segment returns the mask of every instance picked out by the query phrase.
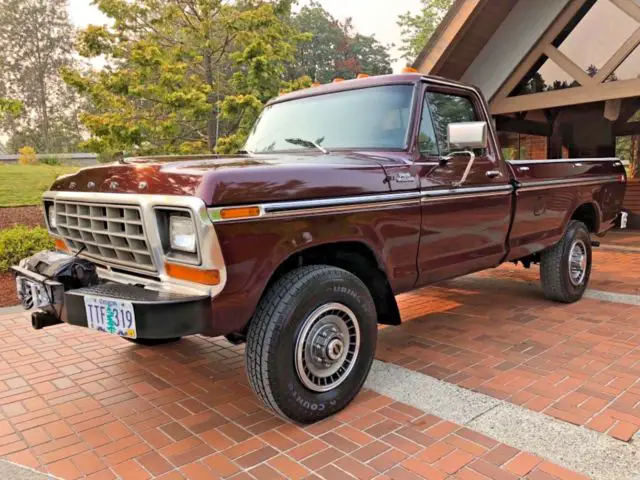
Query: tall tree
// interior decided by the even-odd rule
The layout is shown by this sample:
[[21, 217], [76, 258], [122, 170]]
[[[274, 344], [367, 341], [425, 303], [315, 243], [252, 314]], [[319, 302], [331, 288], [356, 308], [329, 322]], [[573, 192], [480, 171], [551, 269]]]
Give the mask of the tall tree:
[[80, 34], [80, 54], [89, 58], [104, 56], [108, 65], [100, 71], [85, 72], [69, 69], [64, 72], [64, 80], [92, 99], [95, 109], [82, 114], [82, 121], [92, 135], [86, 146], [99, 152], [125, 150], [143, 153], [202, 152], [215, 150], [218, 137], [217, 151], [229, 152], [240, 148], [249, 129], [266, 100], [278, 94], [281, 88], [285, 62], [292, 60], [298, 36], [284, 20], [290, 16], [291, 0], [147, 0], [96, 0], [96, 6], [114, 21], [112, 26], [90, 26]]
[[4, 130], [12, 136], [27, 137], [32, 145], [42, 151], [66, 150], [77, 140], [77, 132], [69, 137], [67, 130], [70, 113], [69, 102], [70, 93], [59, 74], [60, 69], [73, 63], [72, 49], [74, 32], [67, 14], [67, 0], [0, 0], [0, 50], [3, 56], [0, 66], [0, 81], [3, 86], [3, 95], [20, 101], [26, 113], [18, 118], [12, 116], [10, 121], [4, 123]]
[[429, 40], [455, 0], [421, 0], [421, 9], [416, 15], [408, 11], [400, 16], [397, 23], [401, 30], [401, 34], [402, 40], [400, 48], [403, 58], [412, 63], [418, 56]]
[[300, 43], [293, 62], [289, 65], [290, 75], [295, 77], [305, 75], [321, 83], [326, 83], [337, 77], [353, 78], [360, 73], [366, 73], [372, 75], [392, 73], [391, 60], [387, 46], [381, 43], [373, 36], [367, 36], [357, 33], [353, 27], [351, 18], [341, 22], [336, 19], [317, 2], [313, 0], [309, 5], [305, 6], [291, 18], [292, 25], [300, 32], [309, 33], [308, 40]]

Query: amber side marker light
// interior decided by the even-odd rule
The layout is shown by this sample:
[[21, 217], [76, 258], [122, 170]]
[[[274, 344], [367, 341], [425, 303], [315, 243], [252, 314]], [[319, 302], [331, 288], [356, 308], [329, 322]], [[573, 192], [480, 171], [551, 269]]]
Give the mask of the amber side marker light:
[[255, 206], [250, 207], [244, 207], [224, 208], [220, 210], [220, 218], [223, 220], [231, 220], [235, 219], [244, 218], [259, 217], [261, 213], [260, 208]]
[[59, 239], [55, 239], [54, 242], [54, 246], [56, 250], [63, 251], [69, 251], [68, 247], [67, 246], [63, 240]]
[[360, 74], [358, 74], [356, 78], [358, 79], [362, 79], [369, 78], [370, 76], [370, 75], [362, 73]]
[[335, 78], [333, 81], [333, 83], [340, 83], [345, 81], [344, 78]]
[[203, 270], [187, 266], [168, 263], [165, 263], [165, 268], [167, 275], [173, 278], [184, 280], [207, 285], [218, 285], [220, 282], [220, 272], [217, 270]]
[[410, 67], [406, 67], [402, 69], [402, 73], [418, 73], [418, 70], [414, 68]]

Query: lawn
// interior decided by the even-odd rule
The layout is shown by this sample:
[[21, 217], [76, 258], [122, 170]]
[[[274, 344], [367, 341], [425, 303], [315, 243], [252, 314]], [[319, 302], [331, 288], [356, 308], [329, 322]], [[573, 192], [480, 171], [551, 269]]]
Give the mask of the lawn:
[[36, 205], [40, 203], [42, 193], [48, 189], [56, 178], [61, 175], [77, 171], [81, 167], [75, 166], [24, 165], [6, 164], [0, 165], [0, 207], [7, 206], [15, 206]]

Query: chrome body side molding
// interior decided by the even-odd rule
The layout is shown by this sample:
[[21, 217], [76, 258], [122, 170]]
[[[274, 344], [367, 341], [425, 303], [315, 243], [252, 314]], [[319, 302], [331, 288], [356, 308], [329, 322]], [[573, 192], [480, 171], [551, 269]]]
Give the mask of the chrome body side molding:
[[562, 179], [524, 182], [520, 183], [517, 190], [540, 190], [550, 188], [557, 188], [569, 186], [582, 186], [597, 185], [605, 183], [621, 182], [621, 175], [608, 175], [606, 176], [601, 176], [590, 178]]
[[565, 163], [570, 164], [590, 162], [593, 163], [616, 162], [620, 162], [620, 159], [613, 157], [608, 157], [606, 158], [591, 158], [561, 159], [535, 160], [507, 160], [506, 163], [513, 165], [527, 165], [529, 166], [539, 164], [552, 164]]

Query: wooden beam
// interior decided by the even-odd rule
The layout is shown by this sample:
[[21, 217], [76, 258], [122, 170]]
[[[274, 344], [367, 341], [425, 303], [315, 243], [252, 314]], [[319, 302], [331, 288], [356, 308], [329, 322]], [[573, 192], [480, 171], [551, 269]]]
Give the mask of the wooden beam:
[[536, 45], [514, 71], [508, 79], [493, 97], [492, 103], [500, 101], [508, 97], [515, 88], [543, 54], [546, 47], [552, 43], [588, 0], [572, 0], [547, 30], [545, 34], [540, 39]]
[[550, 125], [546, 123], [532, 121], [502, 116], [496, 116], [496, 127], [498, 131], [504, 131], [525, 134], [536, 135], [548, 137], [552, 135], [552, 129]]
[[593, 79], [598, 83], [603, 83], [635, 49], [635, 48], [640, 46], [640, 26], [616, 52], [598, 72]]
[[640, 22], [640, 7], [632, 0], [609, 0], [614, 4], [637, 21]]
[[457, 10], [451, 13], [451, 18], [448, 13], [443, 22], [448, 21], [448, 23], [442, 26], [442, 32], [440, 26], [436, 31], [433, 38], [427, 44], [414, 63], [414, 67], [418, 69], [421, 73], [430, 74], [435, 72], [436, 65], [441, 63], [448, 55], [454, 43], [466, 24], [471, 19], [483, 0], [461, 0], [455, 3], [453, 8], [457, 8]]
[[491, 105], [491, 113], [495, 115], [572, 105], [623, 98], [636, 97], [640, 91], [640, 79], [631, 79], [594, 85], [584, 86], [519, 96], [506, 98]]
[[615, 136], [623, 136], [640, 135], [640, 122], [628, 122], [626, 123], [614, 125], [613, 132]]
[[575, 80], [583, 86], [591, 85], [596, 83], [594, 79], [587, 74], [581, 67], [576, 64], [567, 56], [552, 45], [547, 45], [544, 50], [544, 54], [548, 56], [552, 60]]

